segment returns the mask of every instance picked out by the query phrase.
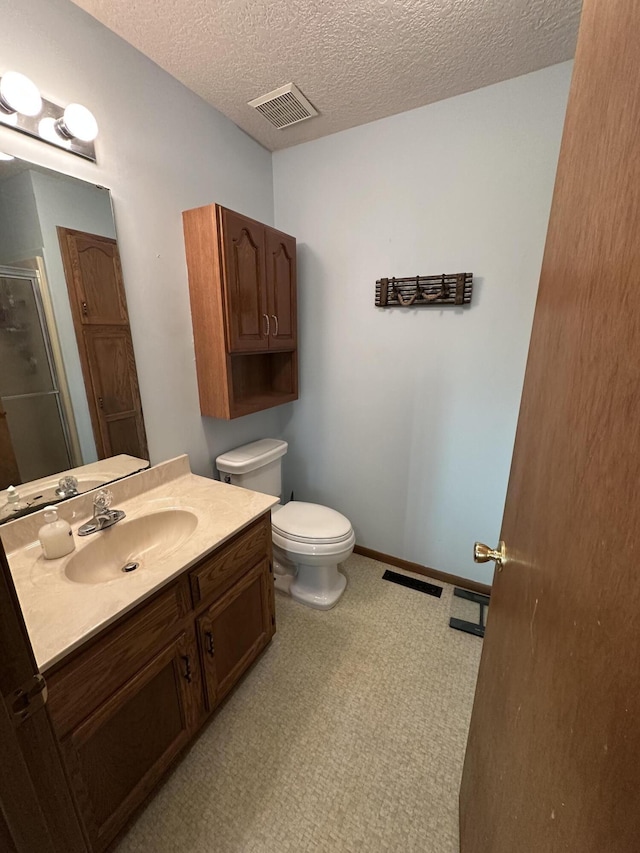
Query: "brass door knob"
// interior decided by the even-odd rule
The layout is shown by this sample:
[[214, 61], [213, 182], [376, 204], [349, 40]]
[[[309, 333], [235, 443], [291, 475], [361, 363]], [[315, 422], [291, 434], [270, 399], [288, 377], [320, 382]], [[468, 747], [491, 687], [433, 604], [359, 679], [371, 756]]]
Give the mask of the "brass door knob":
[[506, 560], [506, 547], [504, 541], [499, 541], [497, 549], [492, 549], [483, 543], [477, 542], [474, 545], [474, 561], [477, 563], [483, 563], [491, 561], [495, 561], [499, 572], [502, 570], [503, 565]]

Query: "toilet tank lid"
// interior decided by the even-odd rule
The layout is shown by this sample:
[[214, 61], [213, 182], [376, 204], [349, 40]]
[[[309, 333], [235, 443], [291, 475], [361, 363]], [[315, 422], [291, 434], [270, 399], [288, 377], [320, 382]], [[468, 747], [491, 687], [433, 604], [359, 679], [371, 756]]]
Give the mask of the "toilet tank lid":
[[262, 439], [234, 449], [222, 454], [216, 458], [216, 466], [218, 470], [227, 473], [241, 474], [247, 473], [276, 460], [281, 457], [287, 452], [288, 446], [287, 442], [275, 439]]

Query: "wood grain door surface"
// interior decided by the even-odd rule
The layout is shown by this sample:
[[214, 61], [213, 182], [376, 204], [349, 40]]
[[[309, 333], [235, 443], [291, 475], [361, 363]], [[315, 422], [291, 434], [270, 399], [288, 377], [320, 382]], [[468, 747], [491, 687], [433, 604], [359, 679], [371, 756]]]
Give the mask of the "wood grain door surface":
[[38, 670], [22, 615], [3, 547], [0, 541], [0, 756], [0, 850], [14, 853], [86, 853], [87, 849], [73, 801], [46, 706], [41, 706], [29, 717], [17, 724], [10, 716], [15, 700], [15, 691], [27, 685]]
[[113, 239], [69, 229], [57, 227], [81, 364], [97, 452], [100, 459], [124, 453], [141, 458], [148, 458], [147, 442], [123, 281], [117, 243]]
[[85, 337], [86, 355], [92, 378], [92, 386], [97, 405], [99, 430], [105, 457], [123, 453], [136, 456], [146, 450], [146, 436], [142, 414], [133, 347], [129, 327], [112, 326], [94, 329]]
[[129, 325], [129, 321], [121, 265], [116, 240], [75, 230], [60, 228], [61, 238], [64, 238], [69, 260], [74, 289], [70, 295], [74, 298], [81, 322], [86, 325]]
[[270, 322], [269, 350], [289, 350], [296, 347], [297, 339], [296, 263], [296, 239], [277, 230], [267, 227], [265, 231], [266, 235], [266, 269], [268, 300], [268, 310]]
[[71, 770], [71, 779], [93, 850], [101, 850], [110, 842], [125, 820], [153, 788], [175, 757], [190, 739], [197, 725], [200, 713], [201, 691], [200, 673], [195, 636], [192, 630], [179, 636], [67, 736], [62, 742], [67, 765]]
[[224, 269], [224, 303], [227, 331], [228, 352], [240, 352], [263, 351], [269, 347], [269, 319], [265, 259], [265, 230], [263, 225], [225, 208], [221, 208], [222, 232], [222, 254]]
[[502, 531], [507, 550], [507, 565], [496, 575], [470, 730], [460, 798], [461, 853], [633, 853], [640, 849], [640, 586], [638, 578], [640, 559], [640, 239], [640, 60], [640, 4], [635, 0], [585, 0], [530, 348]]
[[212, 710], [236, 682], [239, 677], [267, 644], [272, 636], [269, 587], [272, 583], [269, 568], [269, 560], [265, 558], [261, 561], [204, 613], [198, 618], [198, 630], [205, 673], [205, 690], [208, 709]]

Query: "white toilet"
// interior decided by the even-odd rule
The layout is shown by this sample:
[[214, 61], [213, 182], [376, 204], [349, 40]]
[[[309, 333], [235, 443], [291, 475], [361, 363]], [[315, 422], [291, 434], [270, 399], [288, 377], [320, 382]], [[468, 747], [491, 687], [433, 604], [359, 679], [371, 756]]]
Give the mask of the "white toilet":
[[[355, 534], [348, 519], [336, 511], [321, 505], [296, 501], [272, 508], [272, 526], [275, 588], [289, 593], [296, 601], [317, 609], [330, 609], [337, 603], [346, 586], [346, 578], [337, 567], [352, 554], [355, 542]], [[215, 460], [222, 481], [281, 498], [281, 462], [289, 446], [283, 440], [263, 439], [226, 452]]]

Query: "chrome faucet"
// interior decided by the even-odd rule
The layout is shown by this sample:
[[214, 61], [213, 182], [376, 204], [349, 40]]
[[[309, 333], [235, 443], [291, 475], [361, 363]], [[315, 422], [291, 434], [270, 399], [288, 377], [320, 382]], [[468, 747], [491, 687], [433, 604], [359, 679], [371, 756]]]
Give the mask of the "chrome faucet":
[[106, 490], [101, 490], [94, 496], [93, 505], [93, 517], [78, 529], [78, 536], [85, 536], [95, 532], [107, 529], [126, 517], [123, 510], [111, 509], [112, 493]]
[[77, 496], [79, 494], [78, 489], [78, 481], [76, 477], [70, 475], [60, 479], [57, 487], [55, 491], [56, 496], [64, 498]]

